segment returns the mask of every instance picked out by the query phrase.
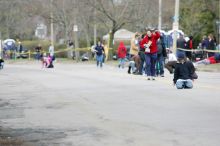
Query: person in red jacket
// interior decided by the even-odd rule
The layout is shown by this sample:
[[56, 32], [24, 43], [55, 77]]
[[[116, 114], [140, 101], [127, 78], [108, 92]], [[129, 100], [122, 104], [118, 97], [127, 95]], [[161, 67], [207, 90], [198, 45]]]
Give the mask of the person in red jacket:
[[119, 61], [119, 66], [118, 64], [119, 69], [120, 67], [123, 68], [124, 68], [125, 63], [126, 59], [127, 51], [125, 46], [123, 42], [120, 42], [119, 46], [118, 47], [117, 53]]
[[145, 54], [146, 68], [145, 73], [147, 76], [149, 81], [151, 76], [152, 81], [153, 80], [155, 80], [155, 66], [157, 58], [157, 51], [158, 53], [157, 47], [157, 43], [156, 43], [157, 41], [160, 37], [160, 32], [158, 31], [150, 30], [152, 31], [148, 30], [146, 35], [140, 43], [140, 48], [144, 48]]
[[220, 63], [220, 53], [216, 53], [214, 56], [207, 58], [203, 60], [199, 61], [194, 64], [196, 67], [202, 65], [206, 65]]

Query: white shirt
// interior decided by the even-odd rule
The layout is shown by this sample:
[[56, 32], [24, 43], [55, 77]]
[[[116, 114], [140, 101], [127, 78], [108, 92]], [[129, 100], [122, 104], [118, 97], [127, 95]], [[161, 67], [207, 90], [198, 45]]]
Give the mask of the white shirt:
[[177, 60], [176, 56], [172, 53], [171, 53], [169, 54], [168, 55], [168, 61], [177, 61]]
[[49, 52], [50, 56], [54, 56], [54, 46], [50, 45], [49, 50]]

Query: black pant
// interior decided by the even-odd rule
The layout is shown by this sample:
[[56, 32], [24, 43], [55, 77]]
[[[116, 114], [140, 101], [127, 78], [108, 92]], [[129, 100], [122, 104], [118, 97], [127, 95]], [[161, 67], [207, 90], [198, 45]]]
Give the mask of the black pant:
[[138, 55], [140, 56], [141, 61], [139, 71], [140, 74], [142, 74], [145, 60], [145, 53], [143, 51], [139, 51]]

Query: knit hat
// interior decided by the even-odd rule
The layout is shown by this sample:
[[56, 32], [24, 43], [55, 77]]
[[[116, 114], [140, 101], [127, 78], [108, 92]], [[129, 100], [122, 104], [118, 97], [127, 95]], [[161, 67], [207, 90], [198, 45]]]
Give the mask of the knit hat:
[[182, 53], [178, 53], [177, 56], [178, 59], [184, 59], [185, 58], [185, 54], [181, 52]]

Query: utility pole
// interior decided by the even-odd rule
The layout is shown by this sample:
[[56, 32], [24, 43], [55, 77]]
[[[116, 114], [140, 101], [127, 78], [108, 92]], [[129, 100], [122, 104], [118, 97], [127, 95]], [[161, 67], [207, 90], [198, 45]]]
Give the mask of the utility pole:
[[179, 0], [175, 0], [175, 13], [173, 25], [174, 34], [173, 35], [173, 50], [174, 54], [176, 54], [177, 48], [177, 32], [178, 34], [177, 30], [179, 29]]
[[54, 30], [53, 26], [54, 28], [53, 21], [53, 0], [50, 0], [50, 8], [51, 8], [50, 12], [51, 22], [50, 20], [51, 30], [51, 45], [54, 46]]
[[[97, 36], [97, 32], [96, 19], [96, 13], [97, 15], [96, 7], [95, 7], [94, 16], [94, 45], [96, 45], [97, 39], [96, 41]], [[95, 6], [96, 6], [96, 0], [95, 1]]]
[[159, 0], [159, 13], [158, 26], [158, 30], [161, 30], [162, 21], [162, 17], [161, 13], [162, 9], [162, 0]]
[[0, 59], [2, 59], [2, 44], [1, 35], [1, 31], [0, 33]]
[[75, 55], [76, 61], [79, 61], [79, 55], [80, 57], [79, 51], [75, 50], [79, 48], [78, 37], [78, 33], [77, 18], [77, 4], [76, 0], [74, 0], [74, 16], [75, 14], [74, 19], [74, 27], [73, 25], [74, 29], [73, 27], [74, 37], [74, 41], [75, 51]]

